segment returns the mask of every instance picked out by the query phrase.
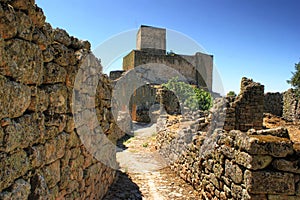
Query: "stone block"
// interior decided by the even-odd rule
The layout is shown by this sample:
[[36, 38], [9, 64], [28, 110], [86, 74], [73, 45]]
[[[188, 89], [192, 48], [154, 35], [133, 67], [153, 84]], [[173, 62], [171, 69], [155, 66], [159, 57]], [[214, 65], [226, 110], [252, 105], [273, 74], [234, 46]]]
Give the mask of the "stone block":
[[43, 165], [49, 164], [63, 157], [65, 153], [66, 137], [67, 137], [65, 133], [63, 133], [50, 140], [48, 140], [46, 144], [42, 145], [33, 146], [31, 149], [31, 157], [30, 155], [31, 165], [34, 167], [45, 166]]
[[49, 190], [50, 196], [51, 197], [47, 197], [50, 198], [54, 199], [52, 198], [59, 199], [60, 191], [59, 187], [56, 185], [56, 186], [52, 188]]
[[83, 171], [82, 167], [84, 162], [84, 158], [82, 155], [80, 156], [74, 160], [72, 160], [70, 161], [70, 165], [71, 169], [70, 167], [71, 172], [70, 177], [72, 180], [76, 180], [81, 181], [83, 178]]
[[264, 194], [260, 195], [257, 195], [251, 194], [251, 199], [256, 200], [269, 200], [268, 197], [269, 196]]
[[85, 169], [89, 167], [93, 164], [96, 163], [96, 159], [89, 153], [91, 152], [88, 152], [86, 148], [82, 146], [81, 148], [82, 152], [83, 156], [84, 154], [85, 161], [84, 159], [83, 169]]
[[[17, 30], [18, 24], [18, 22], [17, 17], [14, 12], [13, 9], [9, 8], [9, 6], [4, 4], [5, 5], [1, 4], [0, 7], [0, 34], [1, 38], [5, 39], [9, 39], [14, 38], [17, 34], [18, 28]], [[2, 52], [1, 55], [3, 55]], [[1, 53], [1, 49], [0, 51]]]
[[244, 133], [239, 133], [237, 134], [235, 144], [237, 147], [242, 149], [251, 154], [270, 155], [274, 157], [285, 157], [288, 155], [293, 154], [293, 147], [292, 143], [289, 139], [285, 138], [278, 137], [270, 135], [254, 135], [248, 136]]
[[68, 133], [72, 133], [73, 132], [75, 128], [75, 124], [73, 116], [67, 115], [66, 116], [66, 126], [64, 130], [64, 131]]
[[11, 189], [9, 192], [6, 192], [0, 193], [0, 199], [5, 200], [9, 200], [13, 199], [16, 200], [27, 199], [31, 191], [30, 192], [31, 187], [29, 183], [22, 179], [17, 179], [19, 180], [16, 180]]
[[225, 176], [229, 177], [234, 183], [238, 184], [242, 182], [243, 178], [243, 172], [239, 166], [235, 164], [234, 165], [231, 161], [227, 160], [226, 159], [225, 166]]
[[60, 189], [62, 189], [62, 190], [67, 188], [71, 181], [70, 177], [71, 175], [71, 173], [70, 166], [64, 166], [61, 170], [61, 176], [59, 184]]
[[254, 135], [270, 135], [278, 137], [285, 138], [289, 139], [289, 134], [287, 129], [283, 127], [278, 127], [276, 128], [264, 130], [258, 130], [258, 131], [251, 133]]
[[80, 139], [76, 132], [74, 131], [70, 133], [67, 141], [67, 148], [71, 148], [80, 146], [82, 144]]
[[226, 185], [225, 186], [224, 184], [223, 189], [227, 197], [229, 198], [233, 195], [231, 195], [232, 193], [231, 189], [229, 189], [231, 188]]
[[43, 173], [43, 177], [45, 178], [46, 183], [49, 188], [53, 188], [60, 180], [60, 161], [58, 160], [42, 168]]
[[244, 176], [246, 187], [250, 194], [280, 194], [291, 195], [295, 194], [295, 188], [294, 175], [290, 173], [279, 172], [265, 171], [252, 171], [246, 170]]
[[224, 169], [222, 165], [218, 163], [216, 163], [213, 167], [213, 171], [216, 176], [216, 177], [220, 179], [224, 171]]
[[291, 161], [283, 159], [277, 159], [272, 162], [272, 166], [276, 169], [280, 171], [290, 172], [298, 174], [300, 174], [300, 169], [298, 165], [299, 161], [300, 160]]
[[15, 120], [11, 120], [13, 121], [8, 125], [4, 127], [5, 138], [4, 141], [5, 150], [8, 152], [12, 151], [17, 148], [26, 148], [31, 145], [41, 140], [44, 134], [44, 115], [42, 114], [35, 113], [30, 115], [25, 115]]
[[13, 0], [11, 1], [10, 2], [11, 6], [15, 7], [13, 8], [20, 10], [18, 9], [23, 10], [28, 10], [32, 7], [34, 6], [35, 2], [34, 0], [23, 1], [21, 0]]
[[67, 72], [66, 69], [55, 63], [49, 63], [45, 65], [44, 70], [44, 76], [43, 83], [46, 84], [63, 83], [66, 81]]
[[32, 41], [33, 31], [33, 24], [31, 20], [25, 13], [21, 12], [16, 12], [16, 14], [18, 22], [17, 30], [18, 32], [17, 36], [22, 39], [29, 41]]
[[215, 175], [216, 174], [211, 173], [208, 178], [208, 181], [209, 179], [211, 183], [218, 189], [220, 189], [220, 185], [219, 181]]
[[60, 134], [65, 129], [66, 125], [66, 119], [67, 119], [66, 115], [62, 114], [56, 114], [52, 115], [46, 115], [45, 118], [45, 126], [48, 127], [57, 127], [57, 130]]
[[66, 86], [65, 86], [61, 84], [57, 84], [57, 85], [46, 86], [46, 91], [49, 95], [49, 106], [47, 111], [48, 111], [50, 115], [55, 113], [59, 114], [63, 114], [66, 113], [67, 109], [67, 91], [68, 93]]
[[0, 155], [2, 162], [0, 162], [0, 191], [8, 187], [13, 183], [15, 179], [17, 179], [22, 176], [25, 175], [30, 168], [30, 165], [29, 160], [25, 151], [21, 150], [21, 151], [15, 153], [7, 157], [4, 154]]
[[78, 181], [74, 180], [69, 180], [68, 183], [67, 190], [66, 188], [66, 193], [69, 194], [73, 192], [74, 191], [79, 189], [79, 185]]
[[233, 198], [236, 199], [243, 199], [243, 189], [240, 185], [232, 184], [231, 187], [231, 193]]
[[86, 180], [85, 184], [88, 185], [92, 185], [93, 181], [97, 179], [97, 177], [100, 177], [104, 174], [102, 174], [106, 167], [101, 163], [96, 163], [92, 165], [91, 166], [84, 170], [84, 179]]
[[63, 157], [65, 152], [66, 139], [66, 135], [67, 134], [63, 133], [61, 134], [55, 138], [48, 141], [45, 145], [45, 160], [46, 164], [52, 163], [53, 162]]
[[[52, 46], [48, 46], [47, 48], [43, 50], [42, 55], [43, 53], [43, 59], [44, 63], [51, 63], [49, 62], [53, 61], [54, 57], [54, 48]], [[36, 35], [32, 36], [35, 37], [35, 36]]]
[[31, 149], [31, 153], [30, 158], [32, 168], [33, 167], [39, 167], [45, 164], [45, 154], [46, 154], [44, 145], [40, 145], [36, 146], [32, 146]]
[[35, 26], [39, 28], [43, 28], [43, 27], [45, 23], [46, 17], [44, 15], [43, 10], [36, 5], [32, 6], [28, 11], [28, 15]]
[[29, 111], [39, 112], [43, 112], [47, 110], [49, 103], [49, 97], [45, 90], [40, 89], [36, 87], [31, 87], [31, 100], [30, 104], [28, 108]]
[[268, 200], [298, 200], [299, 198], [299, 196], [295, 196], [281, 195], [268, 195]]
[[234, 158], [236, 153], [235, 149], [231, 147], [226, 145], [223, 145], [219, 147], [218, 150], [221, 153], [228, 158], [232, 159]]
[[79, 147], [75, 148], [70, 149], [71, 153], [71, 155], [70, 159], [74, 160], [80, 156], [81, 154], [81, 148]]
[[1, 75], [0, 76], [0, 97], [1, 95], [0, 102], [0, 119], [7, 117], [9, 118], [13, 118], [20, 117], [26, 110], [29, 107], [30, 103], [31, 95], [31, 91], [29, 87], [25, 85], [18, 83], [9, 81], [8, 79]]
[[240, 165], [253, 170], [263, 169], [270, 165], [272, 161], [272, 157], [268, 155], [251, 155], [245, 152], [237, 151], [236, 151], [234, 160]]
[[58, 42], [65, 45], [65, 46], [69, 46], [71, 43], [71, 39], [69, 35], [66, 31], [62, 29], [56, 28], [56, 30], [55, 28], [53, 32], [54, 34], [54, 41]]
[[48, 140], [52, 139], [58, 135], [60, 133], [59, 128], [60, 127], [54, 126], [46, 126], [44, 140]]
[[62, 44], [56, 43], [52, 45], [52, 46], [54, 50], [54, 62], [61, 66], [65, 67], [69, 65], [74, 65], [76, 64], [76, 60], [75, 55], [73, 50], [68, 48], [64, 45]]
[[[0, 74], [11, 77], [17, 81], [26, 84], [35, 84], [39, 85], [42, 83], [43, 73], [43, 61], [42, 52], [37, 44], [31, 43], [27, 41], [19, 39], [13, 39], [5, 42], [5, 46], [4, 44], [5, 52], [3, 49], [0, 60]], [[1, 49], [1, 44], [0, 47]]]

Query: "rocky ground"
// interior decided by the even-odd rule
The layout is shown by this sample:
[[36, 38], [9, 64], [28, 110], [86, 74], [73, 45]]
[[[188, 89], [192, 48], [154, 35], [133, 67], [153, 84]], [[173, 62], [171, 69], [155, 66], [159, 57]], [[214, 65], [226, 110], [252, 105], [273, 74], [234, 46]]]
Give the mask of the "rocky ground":
[[149, 126], [145, 125], [135, 124], [135, 132], [134, 136], [127, 136], [120, 145], [120, 150], [117, 154], [117, 158], [120, 163], [120, 169], [118, 172], [118, 179], [110, 189], [104, 200], [138, 200], [142, 199], [151, 200], [167, 200], [171, 199], [182, 200], [193, 200], [199, 199], [199, 194], [189, 185], [175, 174], [168, 166], [164, 160], [155, 150], [155, 125]]
[[285, 127], [288, 129], [289, 135], [291, 140], [295, 143], [300, 143], [300, 122], [289, 122], [281, 118], [271, 114], [264, 114], [264, 124], [265, 128], [275, 128], [280, 126]]

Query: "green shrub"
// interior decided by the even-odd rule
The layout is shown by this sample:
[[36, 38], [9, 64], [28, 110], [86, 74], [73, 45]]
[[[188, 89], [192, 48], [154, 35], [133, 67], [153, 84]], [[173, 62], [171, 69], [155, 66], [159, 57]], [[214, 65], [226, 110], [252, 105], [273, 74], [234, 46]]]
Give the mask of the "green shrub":
[[178, 82], [178, 77], [170, 79], [166, 84], [161, 85], [174, 92], [178, 99], [180, 103], [181, 103], [186, 107], [193, 110], [207, 110], [211, 108], [212, 106], [212, 98], [210, 93], [199, 88], [193, 87], [192, 85], [179, 81]]

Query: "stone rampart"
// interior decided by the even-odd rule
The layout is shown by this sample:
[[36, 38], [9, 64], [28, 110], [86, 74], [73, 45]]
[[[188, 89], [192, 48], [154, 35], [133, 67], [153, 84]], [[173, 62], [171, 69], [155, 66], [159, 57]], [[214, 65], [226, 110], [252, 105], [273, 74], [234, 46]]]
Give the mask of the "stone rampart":
[[289, 91], [284, 92], [283, 97], [283, 103], [284, 101], [283, 108], [283, 118], [289, 121], [293, 121], [300, 120], [300, 108], [299, 97], [297, 97], [295, 90], [291, 89], [287, 90]]
[[[0, 0], [0, 7], [0, 156], [0, 199], [101, 199], [114, 179], [116, 171], [97, 160], [80, 139], [78, 131], [83, 125], [91, 130], [98, 127], [94, 124], [80, 124], [80, 119], [90, 116], [88, 111], [94, 110], [105, 135], [115, 139], [118, 132], [112, 119], [110, 109], [111, 88], [107, 76], [101, 74], [101, 66], [96, 58], [91, 54], [89, 42], [81, 41], [71, 36], [65, 31], [61, 29], [52, 29], [51, 25], [45, 22], [45, 17], [41, 8], [35, 5], [34, 0]], [[96, 92], [92, 89], [80, 86], [75, 84], [80, 73], [79, 81], [86, 85], [92, 82]], [[108, 157], [114, 162], [115, 158], [114, 151]], [[74, 123], [74, 113], [76, 111], [77, 123]], [[78, 107], [74, 108], [74, 101], [78, 103], [80, 97]], [[80, 104], [85, 106], [79, 108]]]

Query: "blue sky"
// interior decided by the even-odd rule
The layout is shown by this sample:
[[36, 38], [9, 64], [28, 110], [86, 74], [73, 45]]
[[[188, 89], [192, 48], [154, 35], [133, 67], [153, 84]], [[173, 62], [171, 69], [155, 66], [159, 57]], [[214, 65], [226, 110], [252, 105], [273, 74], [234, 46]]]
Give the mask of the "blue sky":
[[[214, 55], [214, 63], [221, 77], [225, 92], [232, 90], [239, 92], [240, 81], [243, 76], [249, 77], [265, 85], [265, 92], [284, 91], [290, 87], [285, 81], [291, 77], [291, 71], [294, 71], [294, 64], [300, 61], [300, 22], [299, 17], [300, 1], [296, 0], [182, 0], [114, 0], [110, 1], [94, 0], [50, 0], [36, 0], [37, 4], [43, 9], [48, 21], [54, 27], [59, 27], [67, 30], [69, 34], [90, 41], [94, 50], [109, 40], [129, 30], [134, 32], [142, 24], [166, 28], [181, 33], [197, 42], [201, 46], [210, 54]], [[108, 45], [108, 53], [115, 50]], [[114, 68], [122, 68], [116, 61]], [[130, 40], [129, 39], [123, 43], [127, 46]], [[132, 49], [136, 45], [133, 39]], [[177, 52], [182, 54], [190, 52]]]

